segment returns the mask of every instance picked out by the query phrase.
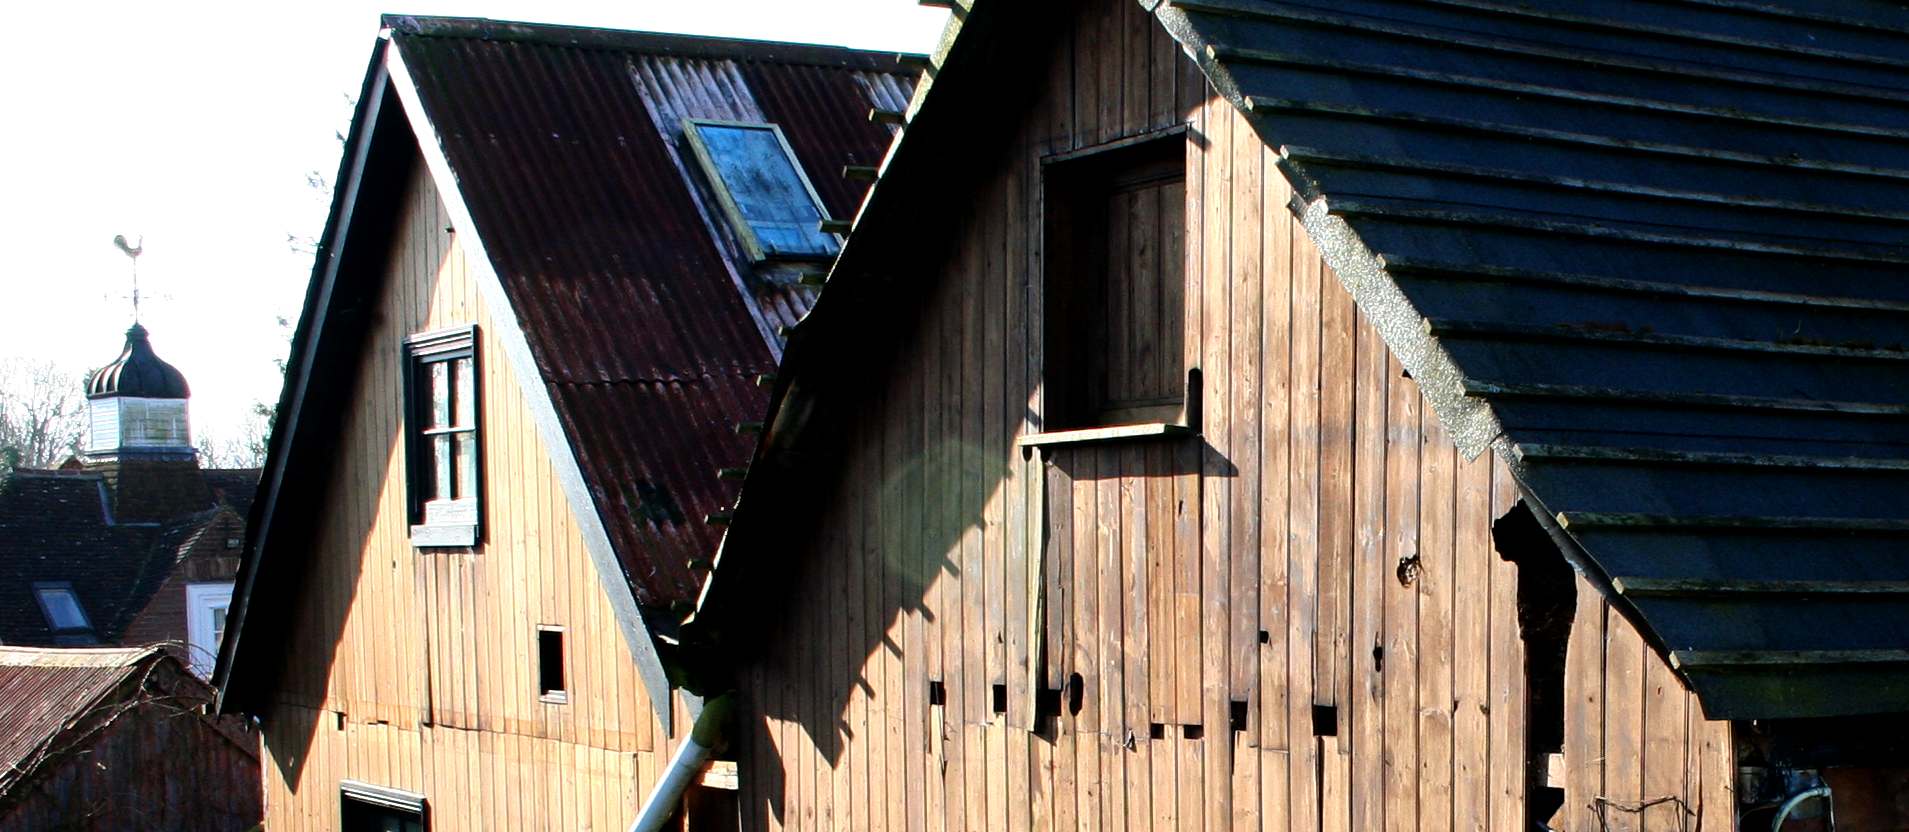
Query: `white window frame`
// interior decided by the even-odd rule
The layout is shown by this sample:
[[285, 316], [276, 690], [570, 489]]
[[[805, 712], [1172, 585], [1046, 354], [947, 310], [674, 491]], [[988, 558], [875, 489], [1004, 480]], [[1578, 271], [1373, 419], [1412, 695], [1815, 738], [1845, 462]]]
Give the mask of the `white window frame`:
[[209, 677], [216, 663], [220, 645], [212, 639], [215, 629], [212, 612], [223, 605], [229, 613], [234, 586], [232, 582], [189, 583], [186, 587], [187, 599], [187, 624], [189, 663], [194, 672], [203, 677]]

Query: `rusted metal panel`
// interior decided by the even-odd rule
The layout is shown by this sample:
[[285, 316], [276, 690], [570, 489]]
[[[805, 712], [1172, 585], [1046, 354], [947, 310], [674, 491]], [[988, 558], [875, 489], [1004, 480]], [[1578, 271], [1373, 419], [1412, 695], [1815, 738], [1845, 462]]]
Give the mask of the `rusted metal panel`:
[[780, 331], [805, 315], [814, 290], [800, 286], [788, 269], [760, 269], [745, 258], [680, 143], [682, 118], [695, 117], [778, 123], [831, 214], [852, 211], [866, 184], [842, 181], [841, 166], [878, 162], [890, 132], [865, 120], [868, 108], [897, 99], [909, 77], [892, 54], [808, 46], [440, 19], [392, 18], [393, 41], [407, 63], [532, 352], [639, 601], [653, 609], [693, 599], [720, 534], [703, 519], [733, 502], [736, 485], [718, 480], [718, 469], [745, 463], [752, 444], [733, 425], [760, 418], [768, 400], [754, 378], [775, 369]]
[[48, 649], [0, 647], [0, 728], [0, 826], [11, 829], [245, 828], [257, 822], [262, 812], [257, 738], [239, 718], [206, 716], [198, 708], [211, 700], [212, 691], [161, 648]]

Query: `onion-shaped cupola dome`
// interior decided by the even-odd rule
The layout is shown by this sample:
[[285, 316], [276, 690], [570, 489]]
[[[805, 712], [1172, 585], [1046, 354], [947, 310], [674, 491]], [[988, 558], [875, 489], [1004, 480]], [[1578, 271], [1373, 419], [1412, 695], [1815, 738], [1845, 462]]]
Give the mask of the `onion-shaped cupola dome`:
[[145, 329], [136, 322], [127, 332], [125, 347], [117, 360], [93, 374], [85, 385], [89, 408], [86, 455], [98, 460], [130, 457], [189, 460], [195, 458], [187, 415], [189, 389], [183, 376], [175, 367], [156, 357]]
[[146, 329], [136, 322], [127, 330], [125, 346], [117, 359], [94, 373], [89, 380], [86, 393], [88, 399], [112, 397], [151, 399], [185, 399], [189, 397], [189, 388], [182, 373], [154, 353]]

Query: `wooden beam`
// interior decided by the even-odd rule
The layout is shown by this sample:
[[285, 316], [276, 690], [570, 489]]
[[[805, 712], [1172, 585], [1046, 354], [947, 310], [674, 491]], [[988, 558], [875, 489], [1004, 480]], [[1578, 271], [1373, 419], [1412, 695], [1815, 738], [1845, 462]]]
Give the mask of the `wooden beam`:
[[880, 108], [873, 108], [869, 111], [868, 119], [871, 123], [887, 125], [903, 125], [905, 121], [905, 115], [903, 111]]
[[1017, 444], [1021, 447], [1033, 447], [1173, 438], [1195, 435], [1196, 431], [1185, 425], [1162, 423], [1151, 423], [1125, 426], [1069, 430], [1029, 434], [1018, 437]]
[[847, 235], [852, 229], [852, 222], [848, 220], [834, 219], [823, 219], [818, 224], [818, 230], [824, 233]]
[[1909, 650], [1897, 649], [1876, 649], [1872, 650], [1779, 650], [1760, 651], [1740, 650], [1706, 651], [1692, 650], [1672, 651], [1671, 662], [1677, 668], [1814, 665], [1889, 664], [1909, 664]]
[[705, 522], [712, 525], [728, 525], [733, 518], [733, 512], [728, 509], [722, 509], [710, 513], [705, 516]]
[[718, 478], [722, 480], [741, 480], [746, 478], [749, 470], [747, 467], [724, 467], [719, 469], [718, 474]]
[[739, 790], [739, 770], [736, 761], [716, 760], [710, 762], [699, 778], [699, 786], [734, 791]]
[[1858, 531], [1900, 533], [1909, 532], [1909, 520], [1878, 518], [1720, 516], [1690, 516], [1629, 513], [1561, 512], [1557, 517], [1558, 523], [1568, 531], [1590, 528], [1669, 528], [1689, 530], [1727, 529], [1806, 531]]
[[844, 165], [840, 171], [843, 178], [850, 181], [871, 182], [875, 181], [879, 175], [879, 167], [871, 165]]
[[809, 271], [801, 274], [798, 280], [799, 285], [815, 287], [821, 287], [826, 284], [828, 275], [827, 271]]
[[1761, 594], [1800, 595], [1836, 594], [1841, 595], [1894, 595], [1909, 594], [1909, 581], [1835, 581], [1813, 580], [1714, 580], [1658, 578], [1616, 577], [1611, 582], [1619, 592], [1627, 596], [1698, 595], [1757, 595]]
[[735, 429], [738, 434], [743, 435], [760, 434], [765, 424], [761, 421], [745, 421], [737, 424]]

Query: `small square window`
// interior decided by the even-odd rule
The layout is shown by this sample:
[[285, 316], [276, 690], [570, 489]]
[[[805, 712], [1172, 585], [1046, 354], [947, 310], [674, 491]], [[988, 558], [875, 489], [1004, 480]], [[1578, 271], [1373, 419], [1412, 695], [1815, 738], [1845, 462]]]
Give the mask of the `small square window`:
[[1048, 253], [1045, 294], [1046, 430], [1155, 423], [1187, 424], [1188, 374], [1184, 353], [1185, 135], [1177, 134], [1050, 162], [1044, 170], [1045, 233]]
[[479, 392], [474, 326], [416, 336], [407, 340], [406, 371], [408, 466], [408, 484], [413, 544], [419, 547], [470, 547], [477, 543], [481, 522], [481, 446], [479, 440]]
[[561, 627], [539, 626], [538, 632], [539, 688], [541, 697], [545, 702], [560, 703], [567, 702], [567, 689], [564, 670], [564, 632]]
[[837, 236], [821, 231], [820, 224], [826, 217], [818, 196], [795, 159], [793, 152], [777, 125], [686, 119], [684, 135], [751, 259], [832, 259], [841, 247]]
[[35, 594], [55, 643], [63, 645], [92, 644], [97, 642], [93, 627], [70, 582], [42, 582], [34, 584]]

